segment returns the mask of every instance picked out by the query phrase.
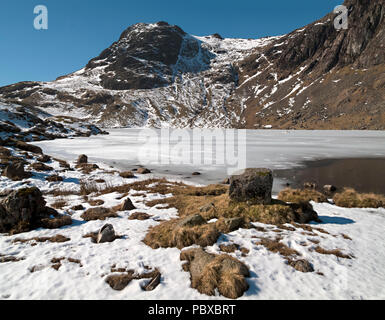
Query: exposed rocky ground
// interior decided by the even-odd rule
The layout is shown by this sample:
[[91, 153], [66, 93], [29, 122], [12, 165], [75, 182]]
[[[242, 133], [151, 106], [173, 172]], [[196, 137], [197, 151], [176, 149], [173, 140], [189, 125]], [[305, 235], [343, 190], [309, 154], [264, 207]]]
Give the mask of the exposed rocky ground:
[[336, 30], [333, 26], [337, 14], [331, 13], [317, 21], [286, 35], [261, 39], [224, 39], [218, 34], [205, 37], [198, 37], [187, 34], [179, 27], [160, 22], [153, 24], [136, 24], [125, 30], [119, 39], [97, 57], [90, 60], [85, 68], [51, 82], [23, 82], [0, 88], [0, 100], [32, 107], [38, 107], [55, 115], [73, 114], [104, 127], [138, 126], [211, 127], [306, 129], [385, 129], [385, 70], [384, 51], [385, 39], [384, 16], [385, 11], [384, 0], [345, 0], [344, 5], [349, 9], [348, 30]]
[[39, 141], [44, 140], [52, 140], [58, 138], [82, 137], [87, 137], [91, 135], [102, 134], [108, 133], [91, 124], [84, 120], [68, 116], [54, 116], [37, 108], [31, 107], [26, 107], [19, 105], [0, 104], [0, 145], [17, 146], [22, 149], [21, 145], [24, 145], [27, 151], [35, 151], [33, 146], [29, 147], [21, 142]]

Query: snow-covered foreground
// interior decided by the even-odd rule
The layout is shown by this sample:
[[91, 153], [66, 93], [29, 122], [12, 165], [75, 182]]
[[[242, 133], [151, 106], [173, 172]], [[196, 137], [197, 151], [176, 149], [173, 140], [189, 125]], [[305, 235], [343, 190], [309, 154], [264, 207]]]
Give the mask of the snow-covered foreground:
[[[175, 208], [165, 209], [161, 206], [147, 207], [145, 201], [162, 198], [166, 196], [131, 190], [128, 195], [137, 209], [131, 211], [119, 212], [119, 217], [87, 222], [80, 217], [81, 213], [67, 209], [81, 203], [86, 208], [91, 207], [78, 195], [63, 197], [69, 204], [60, 212], [72, 214], [73, 225], [53, 230], [41, 229], [13, 236], [0, 235], [0, 254], [25, 259], [15, 262], [0, 263], [0, 299], [223, 299], [223, 296], [207, 297], [190, 287], [190, 274], [182, 270], [182, 262], [179, 257], [181, 251], [175, 248], [153, 250], [142, 242], [149, 227], [158, 224], [160, 220], [167, 220], [177, 217], [178, 213]], [[297, 227], [295, 231], [280, 229], [272, 225], [255, 224], [266, 229], [241, 229], [220, 237], [216, 244], [206, 249], [210, 252], [220, 253], [219, 245], [223, 243], [235, 243], [249, 250], [247, 256], [242, 256], [240, 250], [230, 254], [249, 266], [251, 277], [246, 279], [251, 288], [239, 299], [385, 299], [385, 251], [382, 246], [385, 241], [385, 209], [346, 209], [323, 203], [312, 203], [323, 223], [316, 225], [329, 233], [316, 231], [312, 233]], [[143, 291], [140, 285], [146, 280], [134, 280], [122, 291], [114, 291], [105, 281], [113, 264], [118, 268], [127, 268], [142, 272], [146, 266], [158, 268], [162, 275], [160, 285], [153, 291]], [[104, 179], [109, 186], [128, 183], [115, 173], [106, 173], [107, 167], [99, 163], [101, 169], [85, 175], [76, 170], [63, 172], [64, 182], [48, 183], [44, 181], [45, 174], [38, 174], [29, 179], [29, 185], [36, 185], [42, 190], [48, 190], [54, 187], [77, 190], [80, 179]], [[286, 264], [283, 257], [255, 243], [261, 238], [275, 239], [278, 235], [288, 247], [297, 251], [314, 266], [315, 272], [307, 273], [299, 272]], [[97, 244], [82, 236], [99, 229], [106, 223], [112, 223], [117, 233], [124, 236], [111, 243]], [[71, 238], [69, 242], [57, 243], [12, 242], [17, 238], [50, 237], [59, 234]], [[122, 202], [120, 193], [111, 193], [93, 198], [104, 200], [104, 207], [111, 207]], [[313, 249], [318, 246], [328, 250], [339, 249], [342, 253], [354, 257], [350, 259], [317, 253]], [[80, 260], [81, 265], [64, 260], [59, 270], [52, 269], [51, 259], [63, 257]], [[13, 182], [0, 176], [0, 189], [21, 187], [23, 182]], [[144, 212], [153, 216], [148, 221], [127, 220], [133, 212]], [[46, 195], [48, 206], [59, 199]], [[58, 163], [52, 161], [51, 166], [59, 170]], [[147, 178], [141, 175], [135, 181]], [[34, 272], [29, 271], [35, 266]]]
[[[246, 167], [267, 167], [271, 169], [284, 169], [297, 166], [304, 160], [331, 158], [364, 157], [385, 157], [385, 131], [306, 131], [268, 130], [239, 130], [234, 133], [234, 145], [231, 139], [233, 130], [216, 130], [218, 131], [196, 129], [192, 130], [185, 129], [177, 131], [170, 129], [170, 131], [151, 129], [111, 129], [108, 136], [93, 136], [89, 138], [81, 138], [36, 142], [46, 153], [70, 160], [75, 158], [78, 154], [85, 153], [94, 161], [102, 161], [123, 170], [130, 170], [134, 165], [141, 164], [151, 168], [163, 176], [183, 178], [187, 175], [194, 182], [204, 184], [220, 182], [229, 174]], [[212, 148], [209, 140], [205, 140], [203, 145], [197, 137], [206, 137], [216, 136], [213, 150], [221, 150], [225, 145], [226, 151], [223, 158], [222, 153], [212, 153]], [[281, 182], [277, 180], [272, 190], [279, 191]], [[203, 175], [191, 177], [191, 172], [199, 171]], [[221, 163], [215, 159], [221, 158], [225, 160]], [[234, 157], [233, 150], [240, 155]]]

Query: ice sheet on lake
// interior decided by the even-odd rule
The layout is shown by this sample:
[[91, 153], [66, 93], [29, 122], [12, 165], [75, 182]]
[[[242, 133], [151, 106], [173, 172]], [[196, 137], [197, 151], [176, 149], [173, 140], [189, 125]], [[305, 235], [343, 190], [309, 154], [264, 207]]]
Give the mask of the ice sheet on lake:
[[[150, 129], [154, 136], [146, 140], [139, 137], [144, 134], [142, 129], [110, 129], [110, 135], [93, 136], [88, 138], [65, 139], [35, 143], [44, 149], [45, 153], [73, 161], [79, 154], [87, 154], [91, 161], [102, 161], [108, 164], [112, 164], [120, 169], [131, 169], [136, 165], [142, 164], [152, 169], [160, 175], [170, 176], [187, 177], [195, 182], [206, 184], [220, 181], [229, 174], [228, 166], [215, 163], [215, 159], [208, 144], [197, 148], [197, 142], [189, 139], [184, 142], [178, 142], [176, 136], [170, 143], [170, 148], [166, 147], [166, 140], [161, 138], [161, 130]], [[270, 130], [240, 130], [238, 134], [245, 133], [245, 141], [240, 141], [239, 146], [246, 146], [246, 159], [237, 159], [247, 167], [267, 167], [273, 170], [295, 167], [305, 160], [332, 158], [361, 157], [385, 157], [385, 132], [381, 131], [304, 131]], [[184, 151], [190, 159], [198, 155], [202, 157], [202, 163], [179, 163]], [[193, 130], [180, 130], [176, 132], [170, 129], [175, 136], [181, 135], [193, 136]], [[218, 130], [220, 143], [229, 130]], [[203, 175], [191, 177], [191, 172], [199, 171]], [[209, 130], [204, 130], [199, 133], [205, 136], [213, 132]], [[148, 153], [143, 154], [144, 147]]]

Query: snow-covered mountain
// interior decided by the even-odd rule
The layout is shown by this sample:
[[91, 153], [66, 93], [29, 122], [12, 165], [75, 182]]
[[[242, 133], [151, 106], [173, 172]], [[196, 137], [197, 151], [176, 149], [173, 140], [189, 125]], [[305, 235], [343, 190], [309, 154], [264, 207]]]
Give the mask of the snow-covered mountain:
[[75, 115], [103, 127], [142, 126], [261, 128], [265, 127], [301, 129], [385, 129], [384, 103], [385, 99], [385, 30], [384, 26], [385, 0], [346, 0], [344, 4], [349, 10], [349, 29], [337, 31], [334, 26], [335, 14], [331, 13], [322, 19], [286, 35], [260, 39], [224, 39], [218, 34], [202, 37], [187, 34], [181, 28], [162, 22], [151, 24], [137, 23], [124, 31], [119, 39], [80, 70], [51, 82], [23, 82], [0, 88], [0, 101], [38, 107], [54, 115]]

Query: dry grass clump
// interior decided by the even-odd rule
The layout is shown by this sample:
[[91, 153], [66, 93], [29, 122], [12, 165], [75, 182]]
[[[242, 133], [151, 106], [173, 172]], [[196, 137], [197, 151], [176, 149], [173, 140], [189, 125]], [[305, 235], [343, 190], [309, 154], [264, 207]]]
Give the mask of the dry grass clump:
[[296, 203], [306, 202], [313, 201], [320, 203], [321, 202], [326, 202], [328, 201], [326, 196], [319, 192], [313, 189], [296, 189], [286, 188], [279, 193], [278, 198], [280, 200], [285, 202]]
[[313, 264], [304, 259], [297, 259], [301, 254], [295, 250], [280, 242], [281, 239], [277, 238], [278, 239], [261, 238], [259, 242], [255, 243], [258, 245], [261, 245], [271, 252], [280, 254], [285, 259], [287, 264], [298, 271], [306, 273], [307, 272], [314, 272]]
[[298, 228], [300, 228], [304, 230], [309, 232], [310, 234], [316, 236], [317, 234], [313, 231], [318, 231], [318, 232], [326, 234], [330, 234], [329, 232], [321, 228], [315, 227], [310, 226], [312, 225], [303, 224], [293, 223], [294, 226]]
[[237, 203], [231, 201], [227, 193], [228, 187], [221, 185], [212, 185], [203, 188], [189, 187], [176, 187], [174, 188], [172, 197], [156, 200], [146, 202], [146, 205], [151, 207], [159, 205], [168, 205], [164, 208], [169, 208], [173, 207], [177, 209], [180, 216], [184, 216], [194, 214], [200, 214], [206, 219], [225, 217], [226, 218], [241, 217], [245, 219], [245, 223], [254, 222], [259, 222], [269, 224], [277, 224], [281, 225], [286, 223], [299, 222], [304, 223], [313, 220], [318, 220], [318, 216], [309, 203], [303, 202], [299, 204], [290, 204], [277, 200], [273, 200], [271, 205], [251, 205], [244, 202]]
[[42, 172], [51, 171], [54, 169], [52, 167], [48, 166], [43, 163], [39, 162], [35, 162], [30, 165], [31, 169], [38, 171], [44, 171]]
[[19, 258], [12, 256], [7, 256], [0, 254], [0, 263], [15, 262], [16, 262], [26, 259], [24, 258]]
[[150, 219], [151, 217], [152, 216], [146, 213], [140, 212], [136, 212], [132, 214], [131, 214], [128, 219], [131, 220], [141, 220], [141, 221]]
[[217, 289], [221, 295], [231, 299], [236, 299], [243, 295], [244, 292], [248, 290], [249, 286], [244, 277], [249, 277], [249, 271], [245, 264], [230, 256], [226, 255], [219, 255], [209, 254], [200, 248], [182, 251], [180, 257], [181, 260], [188, 260], [183, 266], [183, 269], [190, 272], [191, 280], [191, 287], [197, 289], [200, 293], [212, 296], [214, 296]]
[[233, 253], [237, 250], [239, 250], [240, 246], [236, 244], [231, 244], [225, 245], [227, 244], [223, 244], [219, 245], [220, 250], [226, 253]]
[[343, 192], [335, 194], [333, 198], [334, 203], [338, 206], [342, 207], [353, 208], [376, 208], [385, 207], [385, 196], [372, 193], [361, 194], [350, 188], [348, 188], [343, 190]]
[[[66, 260], [72, 263], [78, 264], [80, 268], [81, 267], [84, 267], [79, 259], [69, 258], [61, 257], [59, 258], [52, 258], [50, 262], [52, 263], [51, 267], [57, 271], [59, 270], [62, 265], [62, 261]], [[33, 272], [35, 271], [33, 266], [33, 269], [29, 271]]]
[[79, 184], [80, 184], [80, 195], [84, 195], [83, 196], [98, 192], [100, 189], [95, 181], [83, 180], [81, 180]]
[[54, 218], [47, 218], [41, 219], [40, 223], [39, 223], [41, 227], [49, 229], [55, 229], [72, 224], [72, 220], [70, 216], [66, 215], [59, 215]]
[[61, 159], [55, 158], [51, 158], [54, 160], [58, 162], [61, 168], [68, 169], [72, 168], [71, 167], [70, 164], [66, 161]]
[[160, 283], [160, 279], [161, 275], [158, 269], [140, 274], [137, 273], [133, 270], [128, 270], [123, 268], [115, 269], [115, 267], [111, 267], [111, 272], [118, 272], [124, 274], [115, 275], [111, 275], [107, 277], [105, 281], [109, 284], [112, 289], [120, 291], [124, 289], [132, 280], [151, 279], [149, 284], [153, 284], [151, 288], [147, 285], [141, 288], [148, 291], [154, 290], [159, 283]]
[[143, 242], [147, 245], [154, 249], [161, 247], [163, 248], [172, 247], [176, 247], [180, 249], [196, 244], [205, 247], [215, 243], [220, 235], [220, 233], [214, 224], [204, 224], [192, 226], [181, 226], [180, 223], [184, 219], [175, 219], [163, 222], [156, 226], [151, 228], [144, 238]]
[[290, 248], [284, 244], [278, 239], [274, 239], [274, 240], [267, 238], [261, 238], [259, 242], [256, 242], [256, 245], [261, 245], [263, 246], [268, 250], [274, 253], [278, 253], [283, 256], [287, 258], [292, 256], [296, 256], [300, 255], [297, 251], [291, 248]]
[[107, 218], [113, 218], [118, 217], [117, 213], [112, 210], [108, 208], [102, 207], [94, 207], [96, 208], [91, 208], [85, 211], [81, 216], [82, 219], [86, 221], [97, 220], [104, 220]]
[[104, 204], [104, 200], [100, 199], [92, 199], [87, 202], [92, 206], [99, 206]]
[[100, 168], [96, 164], [84, 163], [83, 163], [81, 164], [76, 165], [76, 168], [80, 170], [84, 174], [89, 174], [95, 170]]
[[56, 209], [63, 209], [63, 207], [67, 206], [67, 202], [64, 200], [59, 200], [55, 201], [52, 205], [51, 203], [51, 207], [52, 207]]
[[130, 171], [123, 171], [125, 172], [121, 172], [120, 171], [119, 176], [126, 179], [134, 178], [136, 176]]
[[316, 251], [318, 253], [326, 255], [335, 255], [336, 257], [348, 259], [352, 259], [353, 257], [354, 256], [344, 254], [339, 250], [341, 249], [337, 249], [329, 250], [325, 249], [319, 246], [318, 246], [313, 250]]
[[36, 243], [48, 242], [57, 243], [61, 243], [65, 242], [70, 241], [70, 238], [68, 238], [62, 235], [59, 234], [51, 237], [37, 237], [26, 239], [22, 239], [18, 238], [14, 240], [13, 239], [13, 243], [19, 243], [17, 242], [24, 243], [33, 241]]
[[115, 192], [124, 194], [131, 190], [135, 190], [139, 192], [143, 192], [156, 193], [164, 195], [168, 194], [179, 195], [204, 196], [214, 196], [222, 194], [227, 192], [228, 188], [227, 186], [219, 185], [212, 185], [204, 187], [196, 187], [187, 185], [181, 182], [171, 182], [164, 178], [160, 179], [150, 179], [141, 181], [137, 181], [133, 183], [117, 186], [112, 186], [108, 187], [103, 190], [100, 190], [99, 194], [103, 194]]

